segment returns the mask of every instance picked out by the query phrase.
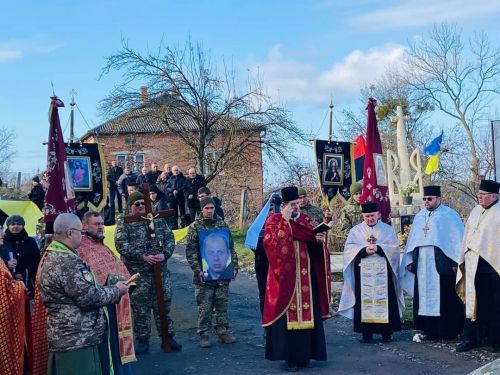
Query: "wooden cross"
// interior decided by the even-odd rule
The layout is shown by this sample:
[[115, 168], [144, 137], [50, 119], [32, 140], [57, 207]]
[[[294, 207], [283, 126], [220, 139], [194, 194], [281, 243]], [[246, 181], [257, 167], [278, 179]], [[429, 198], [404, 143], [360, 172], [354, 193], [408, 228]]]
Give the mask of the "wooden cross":
[[[150, 244], [154, 245], [156, 237], [155, 230], [154, 219], [175, 216], [175, 210], [164, 210], [153, 212], [152, 203], [150, 197], [149, 184], [145, 183], [142, 186], [142, 192], [144, 196], [144, 199], [146, 214], [129, 215], [124, 217], [124, 223], [143, 222], [147, 223], [147, 231]], [[161, 264], [157, 263], [153, 265], [155, 290], [159, 309], [161, 331], [160, 335], [162, 338], [164, 352], [170, 352], [171, 350], [168, 332], [168, 323], [166, 317], [165, 305], [162, 281], [161, 272]], [[157, 246], [153, 246], [153, 250], [157, 250]]]

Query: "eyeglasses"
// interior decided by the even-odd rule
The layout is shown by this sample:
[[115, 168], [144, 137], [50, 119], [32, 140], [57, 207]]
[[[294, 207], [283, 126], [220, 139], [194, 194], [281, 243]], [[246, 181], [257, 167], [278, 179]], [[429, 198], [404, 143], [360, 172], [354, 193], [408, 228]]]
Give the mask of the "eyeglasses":
[[423, 201], [431, 201], [436, 198], [434, 197], [423, 197]]
[[82, 233], [80, 234], [84, 234], [86, 231], [82, 229], [82, 230], [74, 228], [71, 228], [67, 231], [76, 231]]
[[145, 203], [143, 202], [137, 202], [133, 204], [133, 205], [137, 207], [144, 206], [145, 206]]

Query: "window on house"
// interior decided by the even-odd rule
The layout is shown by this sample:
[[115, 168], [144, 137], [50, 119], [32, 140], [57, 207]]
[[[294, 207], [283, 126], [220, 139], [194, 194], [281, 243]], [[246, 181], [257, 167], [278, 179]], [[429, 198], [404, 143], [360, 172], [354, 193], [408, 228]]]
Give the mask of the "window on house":
[[[220, 157], [221, 151], [220, 149], [216, 149], [210, 148], [205, 150], [205, 156], [204, 161], [205, 159], [203, 175], [208, 175], [214, 171], [215, 165], [216, 160]], [[224, 175], [224, 171], [220, 171], [219, 175]]]
[[140, 153], [132, 154], [128, 154], [124, 153], [122, 154], [116, 154], [115, 157], [118, 165], [122, 166], [123, 167], [127, 166], [131, 168], [131, 170], [135, 172], [139, 172], [143, 166], [144, 164], [144, 154]]

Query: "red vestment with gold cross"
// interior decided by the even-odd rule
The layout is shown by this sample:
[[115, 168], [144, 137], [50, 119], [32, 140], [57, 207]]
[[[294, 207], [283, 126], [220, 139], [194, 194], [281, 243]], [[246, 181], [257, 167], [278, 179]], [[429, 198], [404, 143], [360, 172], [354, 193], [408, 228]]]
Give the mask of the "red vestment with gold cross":
[[19, 375], [23, 375], [26, 364], [24, 362], [27, 344], [26, 340], [25, 309], [25, 305], [27, 298], [25, 285], [22, 282], [14, 280], [4, 262], [0, 258], [0, 365], [0, 374]]
[[[310, 218], [306, 215], [302, 214], [295, 220], [286, 221], [279, 212], [268, 218], [266, 222], [263, 243], [269, 263], [263, 318], [263, 327], [271, 325], [285, 314], [287, 318], [287, 329], [314, 329], [314, 309], [319, 308], [323, 319], [331, 317], [329, 305], [330, 299], [330, 269], [329, 254], [326, 246], [316, 243], [315, 235]], [[319, 307], [313, 304], [311, 277], [316, 277], [317, 291], [319, 299]], [[307, 250], [309, 245], [311, 251]]]
[[[91, 269], [100, 285], [104, 286], [110, 273], [124, 277], [125, 280], [131, 277], [126, 267], [120, 259], [116, 257], [106, 245], [86, 235], [82, 237], [82, 241], [77, 250], [78, 254]], [[108, 306], [108, 308], [115, 308], [117, 318], [119, 349], [120, 353], [121, 363], [125, 364], [136, 360], [133, 339], [132, 322], [130, 298], [128, 293], [122, 296], [118, 304]]]

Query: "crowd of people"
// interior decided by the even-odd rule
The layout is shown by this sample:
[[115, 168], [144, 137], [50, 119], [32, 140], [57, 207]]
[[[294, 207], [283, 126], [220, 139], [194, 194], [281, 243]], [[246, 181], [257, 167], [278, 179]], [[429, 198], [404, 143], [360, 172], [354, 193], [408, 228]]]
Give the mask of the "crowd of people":
[[[105, 373], [132, 374], [131, 363], [150, 351], [151, 319], [153, 315], [163, 350], [181, 351], [183, 347], [176, 338], [175, 324], [170, 315], [173, 294], [168, 262], [174, 251], [174, 224], [159, 215], [145, 216], [147, 203], [160, 208], [164, 192], [159, 185], [166, 183], [174, 197], [182, 194], [185, 207], [195, 207], [195, 219], [189, 226], [186, 242], [186, 259], [193, 272], [193, 283], [198, 311], [197, 330], [200, 348], [211, 348], [210, 334], [214, 330], [220, 344], [233, 344], [238, 340], [231, 331], [228, 316], [229, 284], [238, 276], [239, 266], [231, 233], [207, 187], [180, 188], [178, 167], [168, 177], [153, 166], [150, 171], [143, 169], [144, 182], [153, 181], [149, 200], [145, 200], [137, 182], [127, 185], [125, 215], [118, 218], [115, 241], [120, 258], [104, 244], [104, 220], [101, 213], [88, 211], [81, 218], [71, 213], [60, 214], [53, 223], [54, 233], [43, 250], [26, 232], [24, 219], [16, 214], [7, 219], [7, 230], [0, 232], [0, 312], [1, 362], [7, 364], [11, 374], [98, 374]], [[353, 320], [353, 331], [361, 333], [361, 343], [371, 343], [380, 334], [383, 342], [390, 342], [395, 331], [401, 330], [401, 318], [404, 305], [403, 290], [413, 298], [414, 328], [423, 332], [424, 338], [434, 340], [464, 338], [456, 347], [459, 352], [485, 345], [490, 351], [498, 351], [500, 344], [500, 260], [497, 249], [500, 224], [499, 183], [484, 179], [479, 186], [478, 203], [464, 225], [457, 212], [443, 204], [440, 186], [424, 186], [424, 207], [415, 217], [402, 257], [395, 229], [381, 221], [377, 204], [372, 202], [359, 203], [360, 185], [351, 186], [352, 199], [339, 224], [346, 233], [343, 270], [344, 282], [338, 313]], [[255, 251], [255, 266], [265, 338], [265, 359], [284, 362], [284, 370], [295, 372], [311, 365], [311, 360], [324, 361], [328, 358], [323, 321], [331, 317], [331, 279], [328, 232], [332, 225], [331, 214], [311, 204], [304, 189], [291, 186], [269, 198]], [[28, 352], [20, 341], [25, 334], [32, 346]], [[190, 170], [190, 181], [199, 176]], [[25, 318], [30, 316], [33, 323], [25, 325]], [[187, 204], [195, 197], [197, 204]]]
[[[123, 168], [117, 165], [116, 161], [112, 161], [107, 173], [107, 178], [109, 190], [110, 207], [114, 210], [116, 206], [118, 212], [123, 212], [123, 200], [127, 201], [130, 191], [142, 191], [142, 184], [148, 183], [151, 191], [155, 192], [155, 205], [160, 209], [171, 209], [175, 211], [175, 216], [171, 221], [172, 229], [176, 229], [187, 226], [194, 221], [200, 211], [199, 197], [200, 193], [199, 190], [203, 188], [207, 188], [204, 176], [197, 173], [196, 168], [189, 168], [187, 176], [182, 173], [179, 166], [166, 163], [162, 172], [156, 163], [152, 163], [149, 168], [146, 166], [142, 166], [140, 174], [136, 174], [128, 167]], [[221, 214], [219, 201], [218, 208], [219, 214]], [[210, 195], [209, 189], [207, 194]]]

